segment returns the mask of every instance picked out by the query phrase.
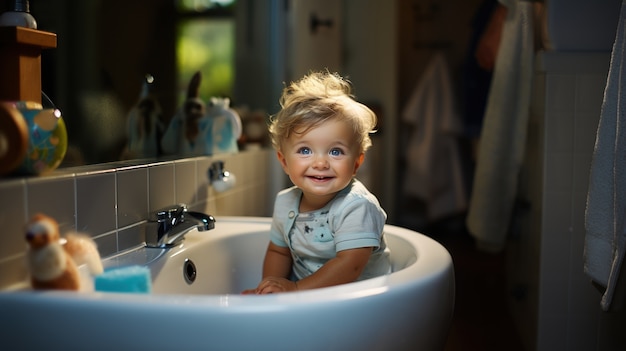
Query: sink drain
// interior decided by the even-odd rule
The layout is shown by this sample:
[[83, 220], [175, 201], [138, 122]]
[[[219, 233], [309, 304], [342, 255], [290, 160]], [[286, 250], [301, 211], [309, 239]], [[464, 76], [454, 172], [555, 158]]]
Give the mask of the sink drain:
[[195, 265], [193, 261], [189, 259], [185, 259], [183, 270], [183, 272], [184, 278], [187, 283], [187, 284], [191, 284], [195, 281], [197, 274], [196, 266]]

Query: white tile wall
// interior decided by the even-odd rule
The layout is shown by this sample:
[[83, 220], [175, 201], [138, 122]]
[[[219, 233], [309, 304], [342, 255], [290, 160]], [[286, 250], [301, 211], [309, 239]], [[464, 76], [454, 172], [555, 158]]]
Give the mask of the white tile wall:
[[[528, 349], [557, 351], [622, 350], [626, 344], [626, 336], [618, 326], [626, 322], [626, 310], [608, 314], [601, 311], [599, 304], [601, 295], [591, 284], [583, 270], [584, 218], [590, 166], [609, 62], [609, 53], [551, 53], [540, 54], [528, 139], [538, 141], [529, 145], [526, 162], [522, 175], [522, 196], [531, 202], [529, 221], [538, 225], [526, 225], [517, 243], [513, 246], [514, 254], [520, 260], [510, 263], [509, 272], [519, 272], [510, 279], [530, 289], [527, 300], [517, 301], [512, 299], [512, 310]], [[535, 274], [530, 270], [520, 267], [537, 267]]]
[[175, 196], [174, 163], [168, 162], [153, 165], [148, 168], [148, 211], [153, 212], [176, 203]]
[[[93, 166], [59, 170], [52, 175], [43, 177], [13, 178], [0, 179], [0, 227], [3, 231], [0, 249], [0, 289], [24, 280], [28, 276], [25, 262], [26, 244], [24, 240], [24, 226], [28, 219], [38, 211], [51, 216], [59, 221], [62, 232], [77, 230], [94, 237], [102, 257], [142, 244], [144, 238], [141, 226], [151, 211], [177, 203], [185, 203], [194, 210], [207, 212], [217, 217], [229, 215], [270, 216], [275, 193], [274, 180], [275, 157], [272, 150], [258, 150], [226, 155], [193, 158], [148, 164], [125, 163]], [[232, 189], [218, 194], [209, 185], [207, 171], [212, 162], [219, 159], [225, 161], [225, 168], [237, 176], [237, 185]]]
[[74, 178], [76, 189], [75, 188], [77, 230], [81, 232], [92, 233], [105, 233], [114, 231], [117, 227], [116, 212], [116, 175], [115, 170], [108, 170], [103, 172], [78, 174]]
[[117, 216], [118, 228], [122, 228], [136, 223], [146, 217], [148, 210], [148, 166], [136, 166], [134, 167], [127, 167], [118, 169], [116, 175]]

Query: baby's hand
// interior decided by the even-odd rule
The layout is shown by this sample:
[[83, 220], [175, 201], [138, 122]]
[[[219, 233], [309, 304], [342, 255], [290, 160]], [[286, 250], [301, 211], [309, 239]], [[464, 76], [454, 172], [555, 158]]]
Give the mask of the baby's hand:
[[296, 283], [290, 280], [284, 278], [274, 277], [268, 277], [263, 279], [259, 285], [256, 290], [258, 294], [264, 294], [294, 291], [298, 290]]
[[283, 292], [294, 291], [298, 290], [297, 288], [297, 284], [294, 282], [284, 278], [272, 277], [267, 277], [261, 281], [256, 289], [248, 289], [243, 291], [242, 294], [266, 294]]

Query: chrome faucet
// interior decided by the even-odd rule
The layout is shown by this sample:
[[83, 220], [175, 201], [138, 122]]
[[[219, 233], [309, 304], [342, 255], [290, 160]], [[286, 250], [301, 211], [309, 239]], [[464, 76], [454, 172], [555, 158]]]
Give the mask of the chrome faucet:
[[215, 220], [213, 216], [199, 212], [189, 211], [184, 203], [164, 208], [153, 213], [146, 224], [145, 231], [146, 247], [155, 248], [165, 248], [175, 246], [181, 242], [189, 231], [196, 228], [200, 231], [212, 230], [215, 226]]

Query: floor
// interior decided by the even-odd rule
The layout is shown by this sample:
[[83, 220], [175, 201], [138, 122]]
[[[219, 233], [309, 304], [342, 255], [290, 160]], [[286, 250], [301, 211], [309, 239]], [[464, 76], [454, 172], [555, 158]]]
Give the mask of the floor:
[[499, 351], [503, 350], [512, 351], [524, 351], [520, 337], [517, 333], [512, 319], [508, 312], [506, 299], [509, 294], [507, 290], [505, 270], [506, 253], [494, 254], [484, 253], [476, 250], [473, 239], [465, 229], [463, 217], [435, 225], [424, 226], [415, 229], [433, 238], [446, 247], [452, 256], [455, 269], [456, 289], [455, 311], [449, 337], [444, 351]]

